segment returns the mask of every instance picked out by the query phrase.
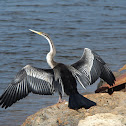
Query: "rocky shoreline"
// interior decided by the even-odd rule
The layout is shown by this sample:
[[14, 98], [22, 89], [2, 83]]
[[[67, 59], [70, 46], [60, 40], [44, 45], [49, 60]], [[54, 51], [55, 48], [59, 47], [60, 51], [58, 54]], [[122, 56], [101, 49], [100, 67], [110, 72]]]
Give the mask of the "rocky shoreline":
[[100, 93], [84, 95], [84, 96], [97, 103], [97, 106], [94, 106], [89, 109], [84, 109], [84, 108], [77, 110], [73, 110], [68, 108], [68, 103], [66, 102], [56, 104], [40, 110], [34, 114], [28, 117], [24, 123], [23, 122], [22, 126], [84, 126], [82, 125], [89, 126], [112, 126], [126, 126], [126, 92], [118, 91], [120, 92], [115, 92], [111, 95], [110, 95], [106, 93]]

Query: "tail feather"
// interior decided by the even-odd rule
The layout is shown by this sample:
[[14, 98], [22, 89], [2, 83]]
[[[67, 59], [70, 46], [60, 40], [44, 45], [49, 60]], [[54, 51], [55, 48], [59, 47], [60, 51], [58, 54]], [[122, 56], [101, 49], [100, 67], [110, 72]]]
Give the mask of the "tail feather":
[[78, 93], [70, 95], [69, 99], [69, 103], [68, 107], [71, 109], [79, 109], [83, 107], [86, 109], [87, 109], [91, 107], [96, 105], [96, 103], [84, 97]]

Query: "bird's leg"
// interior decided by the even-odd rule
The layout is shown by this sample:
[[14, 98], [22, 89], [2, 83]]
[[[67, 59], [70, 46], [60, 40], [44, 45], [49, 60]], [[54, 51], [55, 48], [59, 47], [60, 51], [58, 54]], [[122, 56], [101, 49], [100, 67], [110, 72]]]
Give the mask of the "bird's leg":
[[63, 101], [61, 95], [59, 95], [59, 98], [58, 103], [64, 102]]
[[59, 98], [58, 103], [61, 103], [65, 101], [66, 100], [62, 100], [62, 95], [63, 94], [59, 93]]

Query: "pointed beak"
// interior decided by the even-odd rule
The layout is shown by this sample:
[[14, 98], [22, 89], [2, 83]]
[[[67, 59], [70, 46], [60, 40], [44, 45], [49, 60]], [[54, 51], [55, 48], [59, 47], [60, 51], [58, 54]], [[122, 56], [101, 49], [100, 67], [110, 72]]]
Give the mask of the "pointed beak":
[[36, 30], [28, 29], [31, 31], [37, 34], [42, 35], [42, 32], [34, 31]]

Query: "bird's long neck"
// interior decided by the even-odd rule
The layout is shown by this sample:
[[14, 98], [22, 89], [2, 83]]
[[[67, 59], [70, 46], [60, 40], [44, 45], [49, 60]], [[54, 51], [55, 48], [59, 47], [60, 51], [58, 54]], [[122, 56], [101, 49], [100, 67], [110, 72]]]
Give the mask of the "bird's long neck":
[[50, 47], [50, 51], [47, 55], [46, 57], [48, 65], [52, 68], [54, 68], [57, 64], [58, 63], [53, 60], [55, 59], [53, 59], [56, 53], [56, 50], [52, 40], [49, 38], [45, 38], [48, 40]]

